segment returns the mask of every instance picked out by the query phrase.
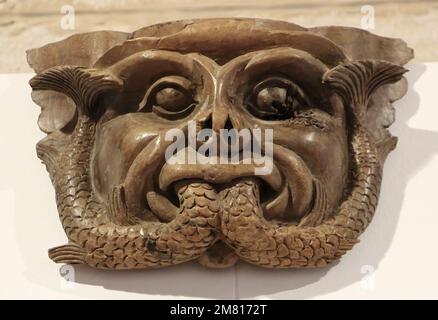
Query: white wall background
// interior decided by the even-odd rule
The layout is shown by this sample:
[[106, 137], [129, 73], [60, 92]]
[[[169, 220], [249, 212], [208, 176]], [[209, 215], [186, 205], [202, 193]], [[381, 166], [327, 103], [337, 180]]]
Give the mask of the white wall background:
[[[2, 112], [0, 118], [0, 208], [1, 215], [0, 248], [0, 298], [122, 298], [158, 299], [163, 298], [220, 298], [327, 299], [438, 298], [438, 187], [438, 114], [437, 93], [438, 63], [408, 65], [411, 71], [407, 75], [410, 85], [409, 93], [400, 101], [396, 102], [397, 120], [390, 130], [399, 138], [398, 148], [390, 155], [385, 167], [381, 200], [373, 222], [361, 237], [361, 242], [337, 264], [323, 269], [305, 270], [267, 270], [240, 263], [236, 267], [225, 270], [207, 270], [194, 263], [160, 270], [128, 271], [101, 271], [82, 266], [66, 269], [51, 262], [47, 256], [47, 249], [65, 243], [66, 239], [57, 216], [53, 190], [44, 167], [36, 156], [35, 145], [44, 135], [36, 125], [39, 109], [31, 100], [27, 82], [32, 74], [0, 74], [0, 104]], [[66, 282], [72, 275], [75, 282]]]

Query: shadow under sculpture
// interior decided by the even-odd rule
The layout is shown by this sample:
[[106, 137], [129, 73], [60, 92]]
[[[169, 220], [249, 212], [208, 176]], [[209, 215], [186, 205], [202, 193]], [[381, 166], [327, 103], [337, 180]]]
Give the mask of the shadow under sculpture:
[[[105, 31], [75, 35], [65, 40], [28, 51], [28, 61], [38, 74], [30, 80], [33, 100], [43, 108], [37, 123], [48, 135], [37, 144], [37, 154], [46, 166], [55, 189], [59, 215], [69, 242], [49, 250], [49, 258], [58, 263], [84, 264], [103, 269], [124, 269], [164, 267], [196, 259], [205, 267], [231, 267], [239, 258], [253, 264], [270, 268], [320, 267], [337, 260], [358, 242], [358, 238], [371, 221], [378, 202], [383, 165], [389, 152], [395, 148], [397, 140], [387, 129], [395, 119], [391, 103], [404, 95], [407, 88], [403, 65], [412, 58], [413, 52], [402, 40], [380, 37], [359, 29], [339, 27], [304, 28], [294, 24], [279, 21], [229, 18], [171, 22], [143, 28], [131, 34]], [[273, 169], [268, 175], [255, 175], [246, 164], [202, 164], [170, 165], [165, 158], [166, 149], [173, 143], [165, 138], [166, 132], [175, 128], [187, 133], [189, 121], [195, 121], [198, 129], [211, 129], [214, 133], [226, 128], [240, 130], [246, 128], [273, 129]]]

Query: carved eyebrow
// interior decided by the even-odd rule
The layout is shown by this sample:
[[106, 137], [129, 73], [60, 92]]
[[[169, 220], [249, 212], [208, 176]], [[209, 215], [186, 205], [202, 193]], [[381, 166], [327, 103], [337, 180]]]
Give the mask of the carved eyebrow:
[[287, 47], [281, 47], [253, 52], [246, 54], [232, 60], [223, 66], [220, 71], [223, 77], [230, 79], [230, 77], [243, 78], [251, 79], [265, 73], [281, 73], [291, 77], [299, 82], [303, 81], [315, 88], [321, 89], [322, 85], [322, 77], [329, 69], [325, 64], [308, 53], [304, 51]]
[[323, 74], [329, 69], [325, 64], [308, 53], [304, 51], [287, 47], [282, 48], [275, 48], [253, 53], [250, 55], [250, 59], [244, 69], [244, 70], [249, 72], [256, 68], [257, 68], [266, 64], [284, 66], [289, 65], [301, 68], [306, 68], [306, 70], [315, 72], [319, 75]]
[[151, 64], [163, 63], [163, 66], [171, 67], [173, 63], [173, 67], [181, 68], [180, 70], [188, 74], [192, 74], [194, 67], [194, 61], [193, 57], [174, 52], [162, 50], [148, 50], [146, 51], [138, 52], [124, 59], [109, 67], [109, 70], [123, 78], [124, 77], [128, 77], [143, 68], [150, 73], [155, 70], [151, 68]]

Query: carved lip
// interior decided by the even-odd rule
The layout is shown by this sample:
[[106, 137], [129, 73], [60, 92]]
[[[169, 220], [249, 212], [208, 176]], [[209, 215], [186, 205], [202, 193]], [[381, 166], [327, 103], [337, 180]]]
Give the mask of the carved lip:
[[213, 185], [218, 193], [239, 178], [248, 177], [253, 177], [257, 179], [261, 188], [260, 197], [260, 202], [265, 218], [291, 221], [300, 220], [311, 208], [314, 195], [313, 176], [301, 157], [291, 150], [274, 144], [272, 170], [266, 175], [256, 175], [256, 168], [260, 169], [264, 165], [246, 164], [243, 160], [235, 164], [223, 164], [217, 159], [216, 164], [206, 163], [186, 164], [173, 164], [165, 162], [159, 167], [155, 183], [151, 183], [149, 188], [144, 191], [149, 208], [162, 221], [172, 221], [178, 214], [180, 209], [173, 194], [179, 190], [170, 190], [172, 185], [175, 189], [179, 182], [198, 180], [204, 181]]
[[[276, 164], [273, 162], [271, 173], [264, 175], [255, 175], [255, 169], [262, 167], [252, 164], [245, 164], [241, 160], [239, 164], [170, 164], [166, 163], [163, 165], [158, 178], [158, 187], [163, 192], [168, 192], [172, 184], [176, 189], [179, 182], [188, 181], [195, 179], [205, 181], [215, 185], [218, 193], [224, 188], [237, 179], [243, 177], [254, 177], [263, 182], [269, 190], [270, 196], [262, 205], [265, 212], [266, 217], [271, 217], [278, 214], [278, 202], [284, 203], [289, 201], [289, 194], [285, 197], [282, 191], [287, 184]], [[163, 221], [169, 222], [175, 218], [179, 210], [166, 196], [154, 191], [147, 191], [146, 196], [150, 209]]]
[[[213, 184], [223, 184], [240, 177], [245, 177], [254, 176], [255, 170], [258, 166], [251, 164], [245, 164], [241, 162], [238, 164], [171, 164], [165, 163], [159, 175], [159, 188], [163, 191], [167, 191], [169, 186], [174, 182], [185, 179], [200, 179]], [[283, 180], [280, 171], [274, 163], [270, 174], [256, 176], [264, 181], [274, 190], [278, 192], [282, 188]]]

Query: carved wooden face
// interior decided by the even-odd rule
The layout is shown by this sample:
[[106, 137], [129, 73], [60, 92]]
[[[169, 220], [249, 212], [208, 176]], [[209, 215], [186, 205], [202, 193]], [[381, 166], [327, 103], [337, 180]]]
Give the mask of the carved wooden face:
[[[69, 96], [75, 103], [75, 112], [64, 112], [59, 121], [65, 123], [38, 144], [39, 155], [47, 165], [56, 189], [59, 212], [70, 243], [50, 250], [50, 257], [57, 262], [86, 263], [94, 267], [123, 269], [166, 266], [198, 258], [205, 266], [230, 266], [239, 258], [266, 267], [290, 267], [321, 266], [337, 259], [357, 242], [357, 238], [370, 222], [377, 203], [383, 161], [395, 142], [387, 132], [380, 138], [369, 130], [375, 122], [368, 112], [375, 91], [382, 85], [400, 80], [405, 69], [388, 62], [375, 60], [349, 61], [341, 47], [323, 36], [294, 25], [254, 20], [204, 20], [182, 26], [180, 22], [155, 29], [137, 31], [136, 37], [106, 51], [90, 69], [73, 66], [58, 66], [43, 72], [30, 81], [34, 90], [54, 90]], [[168, 163], [166, 155], [174, 140], [167, 137], [176, 130], [184, 135], [183, 142], [189, 142], [191, 122], [195, 124], [195, 135], [203, 129], [219, 134], [224, 129], [241, 131], [247, 129], [272, 132], [272, 168], [265, 174], [257, 174], [255, 163]], [[186, 155], [192, 149], [199, 152], [205, 141], [198, 136], [193, 145], [185, 144], [181, 151]], [[267, 154], [266, 139], [259, 142], [262, 153]], [[208, 140], [221, 153], [220, 140]], [[246, 143], [253, 144], [256, 136], [250, 134]], [[238, 156], [243, 156], [244, 145], [238, 145]]]
[[[173, 200], [172, 184], [180, 180], [197, 178], [215, 184], [219, 188], [242, 176], [253, 175], [246, 170], [241, 170], [234, 165], [209, 165], [194, 174], [192, 165], [165, 165], [165, 150], [170, 144], [163, 139], [168, 131], [177, 128], [187, 131], [188, 121], [195, 121], [203, 128], [210, 128], [216, 131], [231, 127], [236, 129], [249, 128], [272, 129], [274, 146], [274, 169], [269, 177], [259, 176], [263, 188], [261, 196], [267, 219], [278, 218], [297, 222], [311, 210], [314, 197], [314, 180], [320, 181], [327, 192], [328, 210], [332, 210], [338, 205], [344, 190], [348, 167], [348, 154], [346, 122], [342, 101], [322, 84], [322, 77], [328, 70], [327, 66], [304, 51], [288, 48], [277, 48], [255, 51], [235, 58], [220, 66], [209, 58], [199, 54], [183, 54], [167, 51], [142, 51], [122, 60], [109, 68], [108, 72], [123, 80], [124, 85], [118, 97], [108, 107], [98, 126], [92, 167], [94, 186], [101, 197], [107, 199], [114, 186], [125, 183], [128, 205], [139, 212], [156, 208], [163, 197]], [[219, 169], [228, 179], [216, 178], [212, 173]], [[153, 197], [146, 198], [149, 192], [155, 192], [160, 197]]]

